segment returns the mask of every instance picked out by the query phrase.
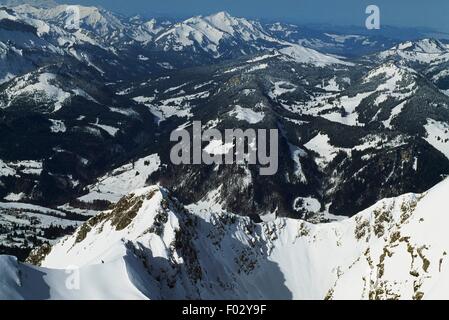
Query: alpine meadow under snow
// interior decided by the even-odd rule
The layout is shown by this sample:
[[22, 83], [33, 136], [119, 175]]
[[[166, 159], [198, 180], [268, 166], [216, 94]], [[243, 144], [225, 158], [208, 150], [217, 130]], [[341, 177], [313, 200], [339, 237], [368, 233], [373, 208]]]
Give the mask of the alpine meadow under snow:
[[[97, 7], [57, 5], [49, 2], [10, 1], [0, 8], [0, 218], [0, 299], [407, 299], [449, 299], [449, 241], [447, 237], [449, 178], [449, 42], [421, 29], [387, 29], [391, 32], [372, 33], [356, 28], [334, 28], [252, 20], [221, 12], [184, 19], [127, 17]], [[272, 176], [260, 176], [260, 163], [174, 165], [170, 159], [172, 132], [183, 129], [190, 133], [199, 121], [202, 129], [278, 130], [278, 171]], [[237, 144], [213, 138], [196, 147], [204, 154], [222, 157]], [[79, 26], [66, 26], [74, 7], [79, 12]], [[254, 150], [257, 141], [248, 141]]]

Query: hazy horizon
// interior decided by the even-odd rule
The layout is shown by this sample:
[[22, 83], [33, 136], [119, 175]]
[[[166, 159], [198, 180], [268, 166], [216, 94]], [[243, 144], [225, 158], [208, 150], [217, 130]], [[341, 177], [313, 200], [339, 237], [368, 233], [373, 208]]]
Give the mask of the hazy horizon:
[[325, 24], [343, 26], [355, 26], [364, 27], [367, 16], [365, 12], [367, 6], [373, 4], [379, 6], [381, 13], [381, 24], [390, 26], [414, 28], [429, 28], [444, 32], [449, 32], [449, 21], [446, 17], [446, 12], [449, 12], [449, 1], [443, 0], [432, 0], [433, 5], [416, 0], [409, 1], [405, 0], [398, 0], [394, 1], [384, 0], [369, 1], [365, 0], [342, 0], [338, 1], [328, 0], [279, 0], [275, 2], [271, 0], [247, 0], [243, 3], [232, 0], [192, 0], [188, 2], [181, 0], [151, 1], [145, 0], [133, 0], [127, 1], [125, 6], [122, 0], [57, 0], [58, 3], [64, 3], [88, 5], [98, 5], [110, 10], [127, 15], [140, 14], [146, 16], [169, 16], [183, 18], [195, 15], [205, 15], [221, 11], [225, 11], [236, 16], [266, 20], [277, 20], [305, 24]]
[[246, 0], [243, 4], [233, 0], [191, 0], [187, 3], [182, 0], [151, 1], [143, 0], [128, 0], [125, 6], [122, 0], [0, 0], [0, 3], [49, 3], [91, 5], [102, 7], [106, 9], [126, 16], [139, 15], [146, 17], [168, 17], [182, 19], [198, 15], [207, 15], [222, 11], [228, 12], [234, 16], [267, 21], [274, 21], [289, 22], [301, 25], [307, 25], [314, 24], [319, 25], [359, 27], [364, 29], [367, 16], [365, 12], [368, 5], [377, 5], [380, 9], [381, 25], [394, 27], [428, 29], [445, 33], [449, 33], [449, 21], [444, 14], [449, 11], [449, 2], [445, 0], [432, 0], [433, 5], [431, 6], [417, 0], [397, 0], [393, 2], [388, 0], [369, 1], [365, 0], [341, 0], [337, 2], [332, 0], [279, 0], [275, 2], [271, 0]]

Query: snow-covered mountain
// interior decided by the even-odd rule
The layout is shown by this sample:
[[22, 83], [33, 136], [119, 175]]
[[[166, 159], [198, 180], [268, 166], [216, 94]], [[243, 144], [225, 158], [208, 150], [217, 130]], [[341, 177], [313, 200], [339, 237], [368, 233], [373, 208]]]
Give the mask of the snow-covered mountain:
[[165, 51], [183, 51], [190, 50], [194, 52], [201, 52], [209, 54], [216, 58], [228, 58], [257, 53], [269, 50], [279, 49], [281, 53], [294, 58], [298, 63], [315, 63], [319, 65], [326, 64], [338, 64], [343, 62], [336, 58], [320, 53], [312, 49], [271, 36], [265, 28], [258, 22], [240, 18], [233, 17], [225, 12], [220, 12], [209, 16], [197, 16], [176, 24], [163, 32], [154, 40], [155, 45], [161, 48]]
[[69, 19], [71, 14], [74, 14], [76, 9], [76, 18], [79, 18], [76, 27], [81, 30], [93, 33], [97, 36], [101, 36], [109, 38], [115, 36], [125, 28], [120, 19], [108, 11], [94, 7], [78, 6], [60, 5], [48, 8], [36, 7], [25, 4], [13, 8], [14, 11], [29, 17], [47, 22], [62, 29], [67, 29], [71, 27]]
[[[71, 236], [64, 239], [51, 248], [43, 248], [30, 257], [30, 261], [38, 263], [40, 267], [21, 264], [11, 257], [0, 257], [3, 271], [0, 280], [4, 285], [0, 298], [101, 299], [121, 298], [146, 299], [217, 299], [253, 298], [294, 299], [418, 299], [447, 298], [447, 280], [448, 275], [447, 254], [449, 244], [445, 234], [448, 179], [424, 194], [409, 194], [395, 198], [383, 200], [348, 220], [315, 226], [300, 220], [278, 219], [258, 224], [208, 206], [207, 200], [186, 208], [165, 190], [155, 186], [137, 190], [122, 199], [115, 208], [91, 219]], [[68, 275], [75, 268], [79, 268], [79, 291], [66, 287]]]
[[231, 16], [225, 12], [219, 12], [219, 13], [204, 17], [200, 16], [191, 18], [175, 25], [161, 34], [155, 39], [155, 43], [166, 51], [170, 50], [181, 51], [191, 47], [200, 49], [211, 53], [216, 57], [222, 56], [223, 47], [230, 46], [238, 47], [246, 44], [256, 50], [262, 49], [257, 44], [258, 41], [274, 42], [275, 40], [267, 35], [259, 24], [243, 18], [236, 18]]
[[341, 65], [352, 65], [352, 63], [344, 61], [333, 56], [323, 54], [318, 52], [318, 51], [295, 44], [287, 45], [278, 51], [288, 57], [293, 59], [295, 62], [300, 63], [311, 64], [317, 66], [330, 65], [334, 64], [335, 65], [343, 64]]

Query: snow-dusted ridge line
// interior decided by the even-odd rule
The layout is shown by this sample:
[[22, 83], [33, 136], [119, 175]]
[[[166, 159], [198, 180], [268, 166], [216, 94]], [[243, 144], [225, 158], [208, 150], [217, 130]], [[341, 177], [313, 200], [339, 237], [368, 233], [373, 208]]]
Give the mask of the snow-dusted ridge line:
[[438, 63], [449, 61], [449, 46], [435, 39], [422, 39], [415, 41], [407, 41], [399, 44], [385, 51], [378, 54], [378, 57], [383, 59], [392, 58], [398, 58], [404, 61], [410, 62], [423, 63], [431, 65]]
[[[45, 268], [19, 264], [10, 257], [1, 257], [0, 262], [6, 271], [0, 274], [0, 282], [7, 284], [0, 294], [1, 298], [42, 298], [65, 299], [97, 298], [180, 299], [190, 298], [213, 299], [275, 298], [296, 299], [427, 299], [448, 297], [449, 262], [447, 256], [449, 245], [446, 234], [447, 216], [446, 211], [449, 180], [445, 180], [423, 195], [410, 194], [381, 201], [350, 219], [326, 224], [313, 225], [300, 220], [281, 218], [257, 224], [246, 218], [222, 212], [211, 212], [190, 206], [188, 211], [164, 189], [156, 186], [139, 189], [121, 200], [114, 210], [93, 218], [73, 235], [63, 239], [48, 252], [34, 255], [33, 259]], [[63, 287], [62, 274], [68, 265], [80, 266], [81, 290], [74, 292]], [[30, 282], [49, 286], [49, 292], [30, 287]], [[25, 276], [18, 281], [19, 269]], [[123, 291], [111, 290], [119, 286]]]

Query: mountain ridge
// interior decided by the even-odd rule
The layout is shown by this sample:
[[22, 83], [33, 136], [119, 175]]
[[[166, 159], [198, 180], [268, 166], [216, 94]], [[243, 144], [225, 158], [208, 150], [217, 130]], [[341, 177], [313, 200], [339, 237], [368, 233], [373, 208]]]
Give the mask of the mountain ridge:
[[[63, 299], [71, 297], [126, 298], [143, 299], [216, 298], [233, 299], [237, 298], [354, 299], [421, 299], [444, 296], [445, 283], [438, 280], [447, 277], [445, 254], [448, 245], [445, 241], [443, 226], [448, 179], [422, 195], [409, 194], [393, 199], [386, 199], [348, 220], [321, 225], [311, 225], [299, 220], [279, 219], [257, 225], [249, 220], [223, 212], [201, 212], [205, 203], [185, 208], [165, 190], [153, 186], [138, 190], [121, 200], [115, 209], [92, 219], [72, 236], [63, 240], [45, 255], [32, 255], [30, 260], [43, 265], [47, 270], [23, 265], [27, 272], [35, 271], [47, 273], [47, 283], [54, 292], [49, 298]], [[63, 288], [54, 281], [67, 266], [79, 266], [83, 292], [74, 292]], [[106, 288], [98, 291], [95, 286], [102, 281], [86, 282], [96, 274], [109, 273], [116, 270], [119, 284], [125, 288], [118, 296]], [[21, 286], [27, 288], [27, 281], [17, 286], [13, 271], [2, 274], [2, 282], [9, 284], [6, 291], [2, 291], [3, 298], [21, 298]], [[13, 270], [19, 266], [13, 259], [1, 257], [2, 264], [7, 264], [6, 270]], [[275, 285], [277, 270], [268, 261], [278, 264], [285, 279]], [[226, 263], [205, 258], [214, 252], [213, 256], [218, 257], [217, 252], [223, 252]], [[430, 225], [435, 227], [432, 235], [421, 232]], [[295, 246], [299, 250], [295, 255], [288, 257], [283, 250], [291, 253]], [[212, 280], [217, 271], [222, 279], [218, 283]], [[128, 276], [123, 274], [123, 263], [127, 266]], [[165, 276], [157, 282], [147, 277], [158, 279], [161, 273]], [[237, 240], [230, 241], [230, 237], [235, 231]], [[109, 234], [103, 240], [102, 233]], [[206, 234], [210, 241], [202, 239]], [[263, 277], [265, 281], [254, 281]]]
[[[321, 299], [328, 298], [405, 299], [434, 297], [431, 287], [441, 279], [444, 291], [446, 243], [439, 225], [445, 225], [443, 193], [447, 191], [449, 169], [449, 98], [448, 47], [444, 41], [408, 38], [404, 41], [375, 35], [309, 29], [285, 23], [270, 23], [235, 17], [224, 12], [182, 20], [124, 17], [99, 8], [80, 6], [80, 29], [67, 28], [66, 6], [35, 9], [25, 5], [0, 9], [0, 134], [0, 229], [0, 251], [44, 267], [38, 268], [7, 258], [0, 258], [0, 263], [10, 270], [3, 277], [8, 286], [8, 298], [137, 298], [247, 299], [252, 298]], [[174, 166], [170, 160], [170, 133], [181, 128], [191, 132], [193, 121], [200, 121], [205, 129], [278, 129], [279, 169], [273, 176], [260, 177], [258, 164]], [[83, 289], [79, 293], [66, 291], [62, 276], [69, 263], [81, 267]], [[202, 143], [201, 150], [210, 154], [221, 153], [222, 140]], [[116, 275], [123, 294], [108, 292], [110, 278]], [[35, 291], [26, 283], [27, 277], [38, 282], [41, 292]], [[430, 229], [432, 237], [421, 236]]]

